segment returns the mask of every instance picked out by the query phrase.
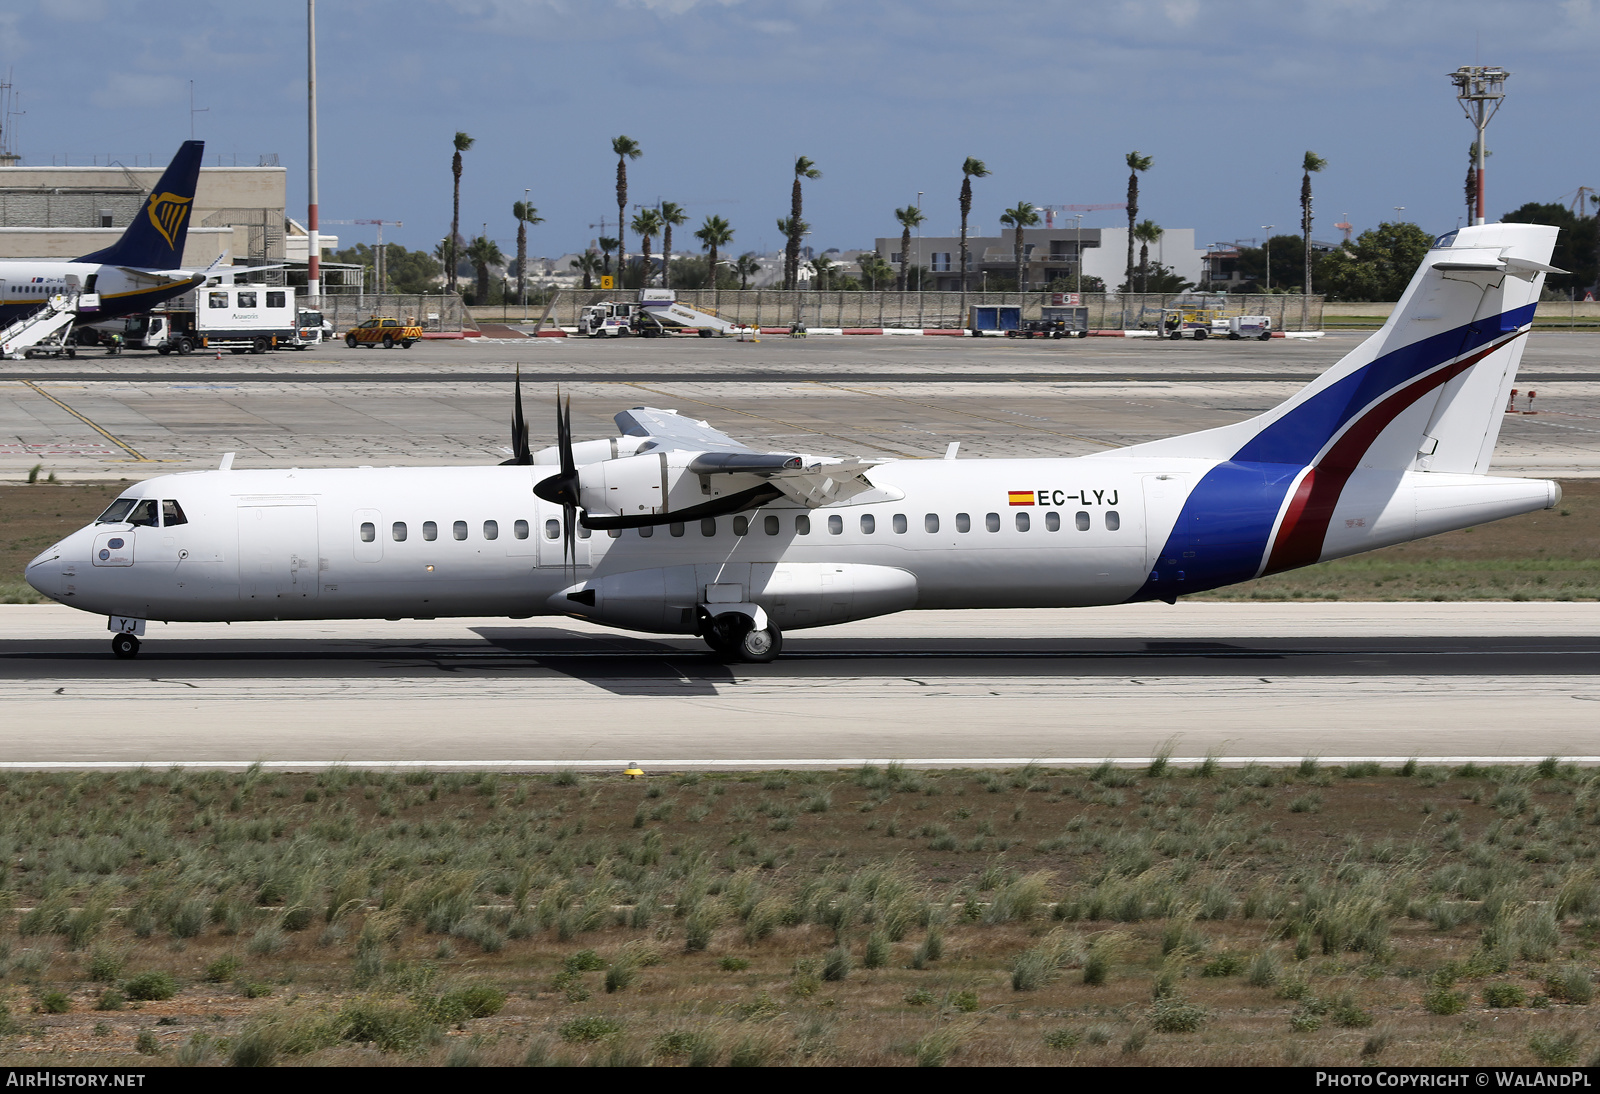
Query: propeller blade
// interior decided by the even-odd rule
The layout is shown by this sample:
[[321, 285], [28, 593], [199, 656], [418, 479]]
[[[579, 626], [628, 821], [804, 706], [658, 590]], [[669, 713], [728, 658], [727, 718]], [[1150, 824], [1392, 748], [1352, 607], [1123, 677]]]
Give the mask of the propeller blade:
[[540, 499], [563, 506], [563, 554], [564, 564], [576, 565], [576, 532], [581, 486], [572, 447], [570, 396], [563, 402], [558, 391], [556, 411], [557, 421], [557, 444], [560, 462], [559, 472], [534, 484], [534, 492]]
[[533, 461], [529, 437], [529, 428], [524, 415], [520, 389], [520, 364], [518, 364], [514, 392], [514, 407], [512, 421], [512, 458], [502, 461], [502, 465], [530, 465]]

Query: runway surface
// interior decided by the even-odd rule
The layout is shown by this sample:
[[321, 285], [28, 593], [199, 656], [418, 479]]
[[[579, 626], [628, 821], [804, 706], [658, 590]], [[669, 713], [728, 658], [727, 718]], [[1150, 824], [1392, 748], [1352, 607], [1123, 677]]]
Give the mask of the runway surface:
[[513, 768], [608, 767], [634, 760], [651, 767], [844, 765], [865, 760], [942, 764], [1139, 760], [1168, 743], [1180, 757], [1216, 752], [1225, 759], [1543, 757], [1600, 759], [1600, 605], [1559, 604], [1182, 604], [1070, 611], [912, 613], [788, 636], [785, 658], [770, 666], [726, 665], [707, 656], [698, 641], [613, 632], [570, 620], [489, 620], [152, 626], [138, 660], [113, 660], [102, 620], [60, 607], [0, 607], [0, 761], [9, 766], [272, 763], [276, 766], [423, 764]]
[[[348, 350], [341, 345], [315, 352], [177, 359], [149, 354], [0, 363], [0, 476], [19, 478], [36, 464], [63, 477], [134, 478], [215, 466], [224, 452], [237, 452], [236, 467], [472, 464], [503, 460], [509, 440], [511, 381], [519, 362], [535, 445], [551, 440], [555, 385], [573, 397], [578, 436], [610, 436], [614, 412], [641, 404], [679, 409], [756, 446], [841, 455], [930, 459], [958, 440], [963, 457], [1071, 456], [1235, 422], [1275, 405], [1338, 360], [1361, 336], [1336, 333], [1316, 342], [1247, 343], [1101, 339], [1052, 342], [949, 338], [766, 340], [759, 344], [697, 339], [605, 341], [563, 339], [419, 344], [409, 352]], [[1600, 474], [1600, 335], [1537, 331], [1531, 334], [1519, 384], [1518, 414], [1505, 416], [1496, 458], [1497, 473], [1565, 477]]]

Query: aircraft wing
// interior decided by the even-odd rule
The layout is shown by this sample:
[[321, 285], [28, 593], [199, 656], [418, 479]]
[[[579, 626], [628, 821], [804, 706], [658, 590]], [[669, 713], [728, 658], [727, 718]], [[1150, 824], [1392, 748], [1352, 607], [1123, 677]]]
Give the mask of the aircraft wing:
[[117, 269], [133, 278], [165, 280], [172, 282], [193, 280], [205, 276], [205, 271], [181, 270], [162, 270], [144, 269], [118, 265]]
[[707, 422], [681, 417], [676, 411], [645, 407], [636, 407], [616, 414], [614, 420], [624, 436], [650, 438], [640, 450], [684, 450], [750, 453], [754, 450], [713, 428]]

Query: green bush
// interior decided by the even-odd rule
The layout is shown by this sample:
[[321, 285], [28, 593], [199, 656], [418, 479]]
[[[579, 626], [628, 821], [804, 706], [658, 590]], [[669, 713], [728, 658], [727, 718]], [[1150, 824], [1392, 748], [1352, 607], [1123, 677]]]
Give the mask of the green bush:
[[1578, 966], [1567, 966], [1550, 974], [1545, 983], [1546, 993], [1554, 1000], [1567, 1003], [1580, 1004], [1587, 1004], [1592, 1001], [1594, 993], [1593, 981], [1587, 970]]
[[869, 935], [865, 948], [863, 958], [863, 968], [874, 969], [885, 967], [888, 963], [891, 955], [891, 945], [888, 937], [880, 931], [874, 931]]
[[854, 964], [849, 948], [842, 945], [829, 950], [825, 958], [821, 976], [825, 981], [838, 982], [847, 979], [853, 970]]
[[47, 991], [40, 996], [36, 1008], [39, 1012], [51, 1014], [61, 1014], [69, 1012], [72, 1008], [72, 1000], [66, 993], [58, 991]]
[[1492, 1008], [1512, 1008], [1521, 1007], [1526, 1001], [1526, 992], [1519, 985], [1503, 982], [1486, 985], [1481, 992], [1485, 1005]]
[[1043, 1040], [1047, 1047], [1060, 1050], [1067, 1050], [1077, 1047], [1081, 1040], [1081, 1035], [1079, 1031], [1066, 1028], [1061, 1028], [1045, 1032]]
[[965, 989], [960, 991], [952, 993], [949, 998], [949, 1003], [952, 1008], [963, 1013], [972, 1013], [980, 1008], [980, 999], [978, 994], [975, 990]]
[[205, 978], [208, 982], [217, 983], [224, 983], [234, 979], [240, 970], [242, 963], [236, 955], [225, 955], [208, 964], [205, 973]]
[[1230, 977], [1239, 974], [1244, 969], [1244, 959], [1237, 954], [1223, 953], [1216, 956], [1201, 968], [1201, 977]]
[[124, 982], [122, 989], [128, 999], [143, 1001], [157, 1001], [170, 999], [177, 991], [176, 981], [169, 973], [162, 971], [150, 971], [138, 975]]
[[1155, 1001], [1150, 1011], [1151, 1025], [1160, 1032], [1175, 1033], [1193, 1032], [1199, 1029], [1210, 1014], [1205, 1008], [1173, 995]]
[[120, 978], [125, 964], [125, 956], [120, 952], [97, 946], [91, 953], [86, 970], [89, 979], [101, 983], [112, 983]]
[[1357, 1005], [1351, 996], [1347, 994], [1332, 1008], [1331, 1017], [1335, 1024], [1344, 1028], [1367, 1028], [1375, 1022], [1373, 1014]]
[[148, 1030], [142, 1030], [137, 1034], [135, 1042], [135, 1051], [142, 1055], [151, 1056], [158, 1055], [160, 1051], [159, 1043], [153, 1032]]
[[621, 1032], [623, 1025], [620, 1021], [602, 1016], [594, 1015], [573, 1019], [561, 1025], [558, 1030], [559, 1036], [568, 1043], [590, 1043], [602, 1041]]
[[750, 963], [748, 959], [734, 956], [725, 956], [718, 961], [718, 967], [724, 971], [743, 971], [749, 968]]
[[925, 988], [919, 988], [905, 993], [904, 1002], [911, 1006], [925, 1006], [932, 1005], [935, 1001], [934, 993]]
[[1578, 1062], [1578, 1031], [1570, 1030], [1562, 1033], [1541, 1032], [1532, 1036], [1527, 1044], [1541, 1064], [1548, 1066], [1569, 1066]]
[[1468, 999], [1464, 993], [1453, 991], [1447, 987], [1439, 986], [1426, 993], [1423, 998], [1423, 1005], [1426, 1010], [1436, 1015], [1452, 1015], [1462, 1012]]
[[113, 1011], [120, 1010], [125, 1006], [126, 998], [121, 991], [114, 989], [107, 989], [102, 994], [96, 1004], [96, 1010], [103, 1011]]
[[1290, 1017], [1289, 1022], [1292, 1030], [1296, 1032], [1316, 1032], [1321, 1027], [1321, 1020], [1317, 1015], [1301, 1011], [1296, 1013]]

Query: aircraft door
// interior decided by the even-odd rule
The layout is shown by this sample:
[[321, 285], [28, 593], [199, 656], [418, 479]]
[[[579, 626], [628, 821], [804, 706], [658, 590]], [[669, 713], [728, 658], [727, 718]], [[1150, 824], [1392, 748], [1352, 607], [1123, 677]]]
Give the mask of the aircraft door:
[[245, 599], [307, 599], [316, 597], [318, 590], [318, 523], [316, 506], [308, 501], [282, 504], [240, 504], [238, 508], [240, 598]]
[[1175, 528], [1190, 487], [1189, 476], [1184, 474], [1143, 475], [1142, 486], [1144, 495], [1146, 552], [1145, 571], [1154, 570], [1161, 554]]

